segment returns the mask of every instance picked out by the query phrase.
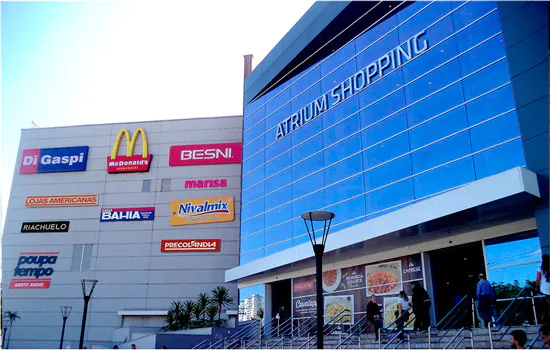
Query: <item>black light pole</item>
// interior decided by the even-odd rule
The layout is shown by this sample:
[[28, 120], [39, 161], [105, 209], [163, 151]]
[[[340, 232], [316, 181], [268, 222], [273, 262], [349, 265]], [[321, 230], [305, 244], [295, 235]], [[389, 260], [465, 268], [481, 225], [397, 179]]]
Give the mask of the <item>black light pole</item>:
[[85, 329], [87, 313], [88, 304], [96, 284], [99, 281], [88, 279], [82, 279], [81, 281], [83, 293], [84, 301], [84, 308], [82, 322], [80, 338], [79, 345], [79, 349], [83, 349], [83, 345], [84, 339]]
[[[301, 214], [301, 216], [305, 223], [315, 256], [316, 264], [316, 277], [317, 321], [317, 349], [324, 349], [324, 336], [323, 332], [324, 324], [324, 308], [322, 282], [322, 262], [326, 241], [332, 220], [335, 216], [335, 213], [324, 211], [312, 211]], [[320, 222], [324, 222], [322, 234], [320, 241], [318, 243], [315, 232], [314, 222]], [[310, 225], [307, 224], [309, 220]]]
[[5, 339], [7, 331], [8, 321], [7, 317], [4, 315], [3, 314], [2, 320], [3, 326], [2, 343], [2, 348], [7, 348], [5, 345]]
[[59, 349], [61, 349], [63, 348], [63, 344], [65, 328], [67, 319], [71, 312], [72, 308], [72, 306], [62, 306], [60, 307], [63, 320], [62, 331], [61, 336]]

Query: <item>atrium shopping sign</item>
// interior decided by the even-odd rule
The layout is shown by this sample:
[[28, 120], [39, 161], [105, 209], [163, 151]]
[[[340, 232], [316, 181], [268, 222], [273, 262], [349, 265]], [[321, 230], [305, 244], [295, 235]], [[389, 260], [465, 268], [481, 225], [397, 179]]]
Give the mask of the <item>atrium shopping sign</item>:
[[21, 252], [16, 266], [13, 273], [14, 278], [10, 281], [9, 289], [45, 289], [50, 287], [51, 277], [54, 272], [52, 265], [56, 264], [59, 252]]
[[396, 47], [339, 84], [290, 116], [282, 121], [277, 126], [275, 140], [280, 139], [331, 108], [352, 96], [356, 93], [370, 86], [376, 78], [382, 78], [385, 74], [398, 68], [414, 57], [422, 53], [428, 49], [428, 41], [419, 39], [426, 34], [426, 30], [422, 30], [402, 44]]
[[86, 171], [86, 166], [89, 147], [87, 146], [78, 146], [76, 147], [53, 148], [31, 149], [23, 149], [20, 168], [20, 174], [50, 173], [59, 172], [65, 172]]
[[[131, 138], [129, 132], [125, 129], [120, 130], [116, 138], [112, 151], [111, 156], [107, 158], [107, 167], [108, 173], [122, 173], [145, 172], [149, 171], [151, 163], [152, 155], [148, 153], [148, 143], [146, 133], [142, 128], [137, 128]], [[137, 139], [140, 134], [142, 135], [142, 155], [133, 155], [134, 150]], [[126, 143], [126, 156], [119, 156], [118, 152], [121, 140], [124, 135]]]

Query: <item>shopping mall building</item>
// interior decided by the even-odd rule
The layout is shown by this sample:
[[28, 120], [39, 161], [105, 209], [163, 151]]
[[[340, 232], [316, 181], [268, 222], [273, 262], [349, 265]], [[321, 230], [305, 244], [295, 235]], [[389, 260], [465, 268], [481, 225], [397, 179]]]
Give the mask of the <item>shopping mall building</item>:
[[[20, 317], [6, 333], [4, 345], [13, 348], [59, 348], [62, 323], [61, 306], [73, 306], [66, 325], [64, 347], [78, 348], [84, 306], [81, 278], [98, 280], [89, 305], [84, 346], [106, 348], [157, 330], [164, 324], [165, 316], [172, 301], [194, 299], [201, 293], [209, 293], [217, 286], [226, 286], [237, 301], [237, 283], [225, 283], [225, 271], [238, 265], [242, 144], [242, 117], [229, 117], [29, 129], [22, 131], [2, 242], [2, 311], [17, 312]], [[234, 312], [236, 317], [237, 303], [227, 309]]]
[[226, 282], [238, 282], [241, 295], [265, 293], [266, 319], [272, 319], [283, 305], [297, 318], [315, 314], [315, 285], [313, 252], [301, 214], [315, 209], [335, 212], [326, 246], [323, 283], [326, 312], [343, 306], [362, 316], [368, 296], [375, 293], [391, 321], [398, 291], [411, 292], [411, 281], [421, 281], [435, 302], [434, 319], [441, 319], [457, 299], [473, 290], [478, 273], [486, 273], [492, 283], [524, 283], [534, 279], [542, 252], [549, 252], [548, 205], [548, 2], [351, 2], [316, 2], [245, 80], [243, 130], [243, 150], [240, 265], [226, 272]]

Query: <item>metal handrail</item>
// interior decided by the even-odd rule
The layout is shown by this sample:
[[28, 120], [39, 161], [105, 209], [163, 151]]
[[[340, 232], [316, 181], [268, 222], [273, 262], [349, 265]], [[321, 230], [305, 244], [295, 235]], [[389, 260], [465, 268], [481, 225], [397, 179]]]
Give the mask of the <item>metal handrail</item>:
[[[344, 315], [342, 314], [346, 312], [350, 313], [350, 320], [353, 315], [349, 309], [345, 309], [341, 311], [336, 315], [335, 315], [331, 321], [323, 325], [323, 334], [327, 333], [326, 332], [325, 329], [328, 325], [329, 328], [334, 323], [336, 319], [338, 319]], [[311, 341], [314, 340], [316, 346], [316, 337], [309, 339], [297, 349], [302, 349], [306, 346], [309, 348]], [[315, 325], [309, 329], [308, 330], [308, 331], [317, 326]]]
[[454, 311], [456, 309], [467, 299], [468, 295], [466, 295], [447, 313], [444, 317], [444, 318], [439, 321], [435, 326], [435, 328], [439, 328], [443, 323]]
[[444, 349], [448, 349], [451, 344], [455, 341], [466, 328], [467, 327], [461, 327], [456, 333], [450, 340], [443, 348]]
[[202, 345], [207, 343], [212, 340], [211, 339], [208, 339], [204, 340], [196, 345], [192, 348], [190, 349], [202, 349]]
[[324, 325], [323, 330], [323, 334], [328, 335], [332, 330], [335, 325], [340, 325], [344, 323], [343, 321], [346, 316], [349, 316], [350, 322], [350, 326], [351, 324], [353, 315], [349, 309], [345, 309], [332, 318], [329, 322]]
[[[494, 323], [498, 325], [502, 320], [503, 318], [508, 312], [516, 300], [527, 290], [531, 290], [531, 288], [527, 286], [523, 288], [522, 288], [518, 294], [516, 296], [510, 303], [508, 306], [497, 319]], [[500, 328], [499, 326], [499, 330], [503, 327], [501, 326]]]
[[300, 337], [302, 333], [301, 334], [301, 329], [304, 328], [306, 328], [306, 333], [310, 328], [311, 327], [310, 323], [315, 323], [316, 317], [317, 316], [313, 315], [305, 319], [305, 321], [298, 325], [295, 330], [296, 334], [295, 336]]
[[[277, 337], [279, 337], [280, 332], [286, 330], [289, 325], [292, 325], [292, 323], [294, 319], [295, 318], [291, 317], [287, 319], [287, 320], [275, 327], [271, 326], [271, 328], [269, 331], [265, 333], [265, 337], [267, 338], [274, 337], [273, 331], [274, 332], [278, 332]], [[277, 319], [273, 317], [270, 324], [272, 324], [274, 319], [275, 320]], [[270, 336], [267, 335], [269, 334]]]
[[[228, 348], [238, 342], [242, 339], [248, 337], [255, 332], [255, 327], [259, 325], [261, 330], [261, 323], [256, 320], [255, 320], [241, 330], [232, 335], [228, 337], [224, 337], [215, 343], [210, 345], [209, 349], [215, 349], [218, 345], [222, 345], [223, 348]], [[227, 345], [226, 342], [230, 342]]]
[[[393, 332], [397, 327], [397, 322], [399, 318], [395, 318], [397, 319], [391, 323], [388, 327], [385, 327], [385, 329], [391, 332]], [[413, 310], [409, 309], [404, 312], [410, 315], [409, 316], [412, 314], [412, 311]], [[391, 329], [392, 326], [396, 325], [394, 326], [396, 326], [394, 330]]]
[[[349, 335], [338, 344], [335, 348], [338, 349], [349, 339], [358, 333], [359, 333], [359, 337], [363, 331], [364, 330], [368, 329], [369, 326], [373, 324], [367, 320], [367, 315], [365, 315], [352, 326], [349, 331]], [[361, 326], [364, 322], [365, 320], [366, 322], [366, 327], [362, 328]], [[343, 349], [344, 349], [348, 348], [347, 347], [346, 345]]]
[[[438, 337], [442, 339], [448, 334], [450, 330], [468, 314], [469, 303], [465, 303], [469, 295], [465, 295], [435, 326], [428, 326], [428, 348], [431, 349], [432, 338]], [[438, 331], [435, 336], [432, 337], [432, 330], [435, 329]], [[443, 335], [440, 331], [444, 331]]]
[[[414, 321], [415, 321], [416, 317], [414, 316], [404, 323], [402, 329], [397, 331], [397, 333], [386, 343], [382, 349], [386, 349], [390, 344], [402, 334], [404, 334], [404, 330], [408, 325]], [[404, 340], [399, 340], [401, 341], [397, 344], [399, 345], [404, 342], [402, 341]]]

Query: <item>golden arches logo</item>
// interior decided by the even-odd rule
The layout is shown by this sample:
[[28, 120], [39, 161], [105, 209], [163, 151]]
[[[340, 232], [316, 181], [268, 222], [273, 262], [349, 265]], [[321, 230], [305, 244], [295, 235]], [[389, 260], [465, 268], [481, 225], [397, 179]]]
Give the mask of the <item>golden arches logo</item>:
[[145, 132], [142, 128], [138, 128], [134, 133], [131, 138], [129, 133], [127, 129], [122, 129], [118, 134], [115, 141], [111, 155], [111, 159], [114, 160], [117, 156], [122, 136], [124, 135], [126, 140], [126, 156], [131, 157], [133, 153], [137, 139], [137, 137], [141, 134], [143, 142], [142, 147], [142, 157], [147, 159], [148, 153], [148, 144], [147, 137]]
[[[131, 138], [127, 129], [121, 129], [116, 138], [110, 157], [107, 158], [107, 165], [108, 173], [149, 172], [152, 156], [148, 151], [148, 140], [145, 131], [141, 128], [137, 128]], [[133, 155], [136, 142], [140, 134], [143, 142], [142, 147], [142, 155]], [[118, 154], [120, 143], [124, 136], [126, 143], [126, 155], [122, 156]]]

